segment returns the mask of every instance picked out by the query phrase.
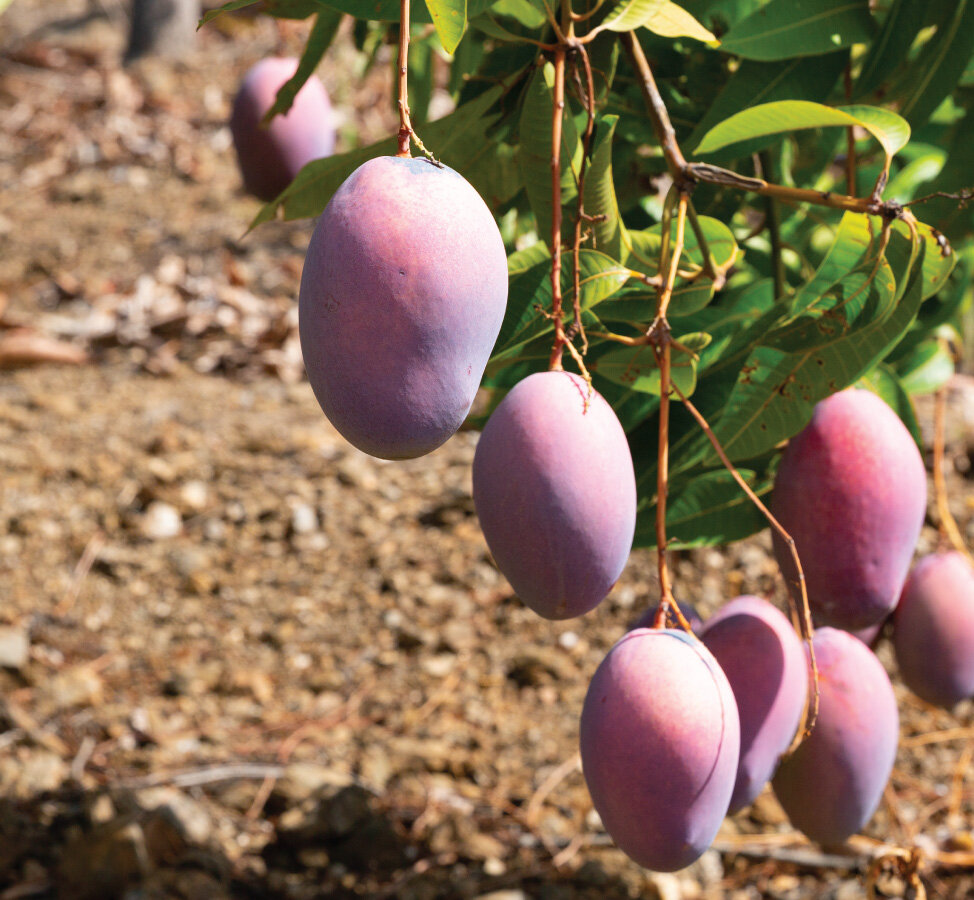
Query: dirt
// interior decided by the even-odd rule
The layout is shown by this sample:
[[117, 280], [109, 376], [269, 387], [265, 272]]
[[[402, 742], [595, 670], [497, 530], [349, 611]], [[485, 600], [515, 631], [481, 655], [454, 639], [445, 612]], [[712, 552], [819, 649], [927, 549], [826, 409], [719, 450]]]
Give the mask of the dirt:
[[[226, 126], [233, 90], [249, 64], [267, 53], [297, 50], [304, 27], [237, 18], [203, 30], [187, 60], [119, 68], [125, 25], [121, 4], [16, 0], [0, 21], [0, 336], [55, 340], [85, 356], [83, 365], [24, 367], [9, 360], [0, 382], [0, 897], [563, 898], [864, 898], [868, 842], [823, 852], [794, 833], [770, 792], [723, 826], [714, 848], [685, 873], [645, 873], [611, 846], [594, 815], [575, 759], [578, 715], [589, 677], [614, 640], [658, 598], [654, 557], [636, 550], [621, 582], [599, 609], [578, 622], [543, 622], [520, 604], [490, 562], [470, 498], [470, 466], [477, 434], [463, 431], [430, 457], [404, 463], [382, 463], [349, 447], [324, 421], [296, 360], [293, 307], [310, 223], [273, 223], [243, 237], [257, 204], [242, 194]], [[950, 714], [926, 706], [897, 684], [903, 738], [890, 789], [866, 833], [872, 840], [924, 851], [923, 876], [931, 897], [972, 896], [974, 707], [968, 702]], [[767, 534], [735, 546], [674, 555], [676, 593], [706, 614], [738, 592], [783, 598]], [[343, 146], [380, 137], [390, 121], [387, 65], [359, 81], [346, 34], [320, 73], [343, 116]], [[971, 537], [974, 497], [968, 478], [974, 429], [968, 384], [959, 380], [951, 396], [950, 497], [961, 526]], [[910, 895], [890, 864], [879, 881], [880, 896]], [[932, 550], [937, 534], [928, 522], [919, 550]], [[879, 656], [896, 675], [887, 641]]]

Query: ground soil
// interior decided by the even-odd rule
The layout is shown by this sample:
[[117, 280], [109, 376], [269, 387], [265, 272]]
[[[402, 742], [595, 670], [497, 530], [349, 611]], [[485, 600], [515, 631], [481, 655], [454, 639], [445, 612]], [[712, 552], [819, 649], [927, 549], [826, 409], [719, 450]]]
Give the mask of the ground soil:
[[[654, 560], [636, 550], [620, 584], [597, 611], [573, 623], [543, 622], [523, 607], [491, 564], [470, 499], [470, 466], [477, 434], [464, 431], [424, 460], [385, 464], [348, 447], [325, 422], [301, 373], [292, 314], [310, 223], [272, 223], [243, 238], [257, 205], [241, 191], [226, 124], [233, 92], [247, 66], [265, 54], [297, 51], [305, 27], [239, 17], [202, 30], [185, 60], [120, 68], [126, 21], [120, 2], [16, 0], [0, 21], [0, 337], [25, 342], [29, 352], [7, 355], [0, 391], [0, 897], [559, 898], [865, 898], [869, 842], [822, 851], [794, 833], [770, 792], [723, 826], [714, 848], [685, 873], [645, 873], [612, 847], [598, 824], [575, 761], [579, 709], [591, 674], [614, 640], [658, 597]], [[968, 702], [950, 714], [927, 707], [897, 683], [902, 741], [890, 789], [866, 833], [872, 839], [924, 852], [921, 872], [931, 897], [972, 897], [974, 707]], [[675, 555], [676, 593], [706, 614], [735, 593], [782, 596], [767, 534], [728, 548]], [[390, 124], [387, 65], [361, 79], [358, 60], [344, 36], [320, 73], [341, 112], [344, 147], [381, 137]], [[969, 390], [961, 380], [952, 393], [948, 476], [953, 510], [970, 538], [974, 497], [968, 477], [974, 435]], [[912, 896], [889, 864], [878, 883], [879, 896]], [[21, 365], [59, 352], [77, 365]], [[932, 550], [937, 534], [928, 523], [919, 550]], [[879, 656], [896, 677], [887, 642]]]

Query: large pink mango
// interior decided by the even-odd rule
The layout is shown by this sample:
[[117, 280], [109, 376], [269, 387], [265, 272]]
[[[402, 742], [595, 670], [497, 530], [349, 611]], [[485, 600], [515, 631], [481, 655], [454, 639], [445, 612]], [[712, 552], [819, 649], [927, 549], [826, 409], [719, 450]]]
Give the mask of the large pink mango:
[[641, 629], [629, 632], [614, 645], [593, 676], [583, 706], [580, 727], [580, 746], [583, 772], [596, 810], [614, 842], [639, 865], [657, 871], [673, 871], [689, 865], [711, 844], [726, 813], [736, 777], [740, 737], [737, 707], [729, 683], [717, 662], [701, 642], [682, 631]]
[[636, 519], [636, 490], [633, 465], [625, 433], [610, 405], [580, 377], [561, 370], [532, 374], [517, 384], [492, 413], [479, 440], [473, 463], [473, 497], [483, 533], [495, 561], [520, 598], [537, 613], [549, 619], [571, 618], [590, 611], [606, 596], [622, 572], [631, 549]]
[[808, 665], [801, 641], [787, 618], [767, 600], [752, 596], [742, 596], [729, 601], [703, 626], [700, 637], [722, 668], [732, 688], [739, 712], [741, 732], [741, 749], [736, 782], [730, 804], [732, 814], [753, 802], [775, 772], [780, 757], [788, 748], [799, 726], [808, 691]]
[[[855, 630], [880, 622], [895, 606], [908, 571], [925, 514], [927, 493], [926, 474], [920, 452], [905, 426], [885, 402], [868, 390], [848, 389], [819, 402], [807, 427], [789, 442], [777, 473], [771, 509], [794, 539], [806, 579], [809, 601], [816, 623]], [[790, 552], [782, 539], [774, 533], [775, 552], [791, 590], [795, 591], [795, 571]]]
[[974, 697], [974, 568], [960, 552], [929, 554], [917, 563], [908, 577], [901, 599], [894, 613], [893, 640], [902, 681], [917, 695], [930, 703], [948, 708], [967, 698]]
[[505, 248], [491, 212], [472, 186], [452, 169], [420, 159], [377, 157], [357, 168], [334, 194], [316, 226], [308, 250], [300, 288], [299, 327], [303, 357], [312, 388], [326, 416], [350, 443], [373, 456], [394, 459], [417, 457], [429, 452], [453, 435], [469, 411], [505, 314], [508, 282]]
[[812, 732], [791, 756], [782, 761], [772, 782], [774, 791], [793, 825], [814, 841], [827, 846], [839, 845], [869, 822], [878, 805], [892, 769], [896, 753], [899, 719], [893, 688], [883, 666], [868, 647], [849, 632], [827, 627], [816, 630], [813, 642], [819, 674], [820, 704], [818, 718]]
[[248, 71], [235, 98], [230, 122], [230, 126], [241, 172], [246, 190], [264, 200], [271, 200], [287, 187], [303, 166], [315, 159], [332, 155], [335, 142], [335, 127], [332, 109], [325, 89], [316, 76], [310, 77], [295, 97], [291, 108], [285, 116], [274, 116], [266, 129], [260, 126], [261, 119], [274, 103], [278, 90], [294, 75], [298, 65], [298, 59], [273, 57], [261, 60]]

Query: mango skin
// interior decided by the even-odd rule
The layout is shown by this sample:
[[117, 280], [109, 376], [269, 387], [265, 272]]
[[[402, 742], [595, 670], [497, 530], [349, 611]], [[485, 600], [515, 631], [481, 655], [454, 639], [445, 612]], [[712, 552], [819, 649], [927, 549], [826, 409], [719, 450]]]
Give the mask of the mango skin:
[[740, 738], [737, 707], [729, 684], [716, 660], [699, 640], [681, 631], [640, 629], [626, 633], [611, 649], [594, 674], [583, 705], [580, 726], [580, 745], [583, 773], [594, 804], [609, 835], [628, 856], [643, 867], [657, 871], [676, 871], [695, 861], [712, 842], [727, 811], [736, 776]]
[[811, 839], [826, 846], [837, 846], [866, 825], [878, 806], [896, 756], [899, 725], [898, 712], [892, 685], [881, 663], [865, 644], [848, 632], [826, 627], [816, 630], [813, 640], [819, 674], [820, 704], [818, 718], [811, 735], [779, 767], [772, 783], [776, 796], [793, 824]]
[[[805, 575], [810, 606], [816, 623], [855, 631], [880, 622], [896, 605], [913, 556], [926, 511], [927, 493], [926, 473], [918, 448], [903, 423], [885, 402], [870, 391], [849, 388], [818, 403], [808, 426], [788, 443], [777, 474], [770, 509], [795, 541]], [[785, 542], [774, 532], [774, 549], [790, 590], [796, 593], [794, 564]]]
[[504, 244], [489, 209], [471, 185], [452, 169], [419, 159], [377, 157], [357, 168], [334, 194], [319, 220], [308, 248], [299, 296], [299, 329], [303, 356], [310, 383], [326, 417], [351, 444], [376, 457], [398, 459], [422, 456], [444, 443], [459, 428], [470, 408], [504, 317], [509, 286]]
[[928, 555], [919, 560], [909, 575], [900, 601], [894, 613], [893, 642], [902, 681], [916, 694], [929, 703], [949, 709], [963, 700], [974, 696], [974, 570], [968, 560], [958, 551]]
[[517, 384], [492, 413], [479, 440], [473, 463], [473, 495], [483, 534], [498, 566], [522, 601], [548, 620], [569, 618], [585, 614], [603, 600], [621, 574], [631, 549], [636, 520], [636, 487], [631, 455], [623, 428], [609, 404], [580, 377], [562, 370], [532, 374]]
[[808, 690], [808, 667], [802, 643], [788, 619], [768, 601], [758, 597], [746, 595], [730, 600], [708, 620], [700, 632], [700, 637], [722, 668], [733, 690], [740, 718], [741, 748], [736, 781], [729, 809], [732, 814], [752, 803], [774, 774], [780, 757], [788, 748], [799, 726]]
[[315, 159], [329, 156], [334, 152], [335, 138], [334, 116], [327, 93], [317, 76], [310, 77], [295, 97], [291, 108], [285, 116], [275, 116], [266, 129], [259, 123], [275, 101], [277, 92], [294, 74], [299, 60], [292, 58], [271, 57], [259, 61], [245, 75], [235, 99], [230, 121], [230, 128], [245, 188], [250, 193], [265, 201], [272, 200], [287, 187], [303, 166]]

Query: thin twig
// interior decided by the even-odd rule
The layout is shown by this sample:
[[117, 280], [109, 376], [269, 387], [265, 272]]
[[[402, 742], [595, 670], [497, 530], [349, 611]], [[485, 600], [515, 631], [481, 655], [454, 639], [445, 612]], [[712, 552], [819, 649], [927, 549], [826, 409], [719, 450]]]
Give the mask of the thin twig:
[[249, 763], [238, 763], [212, 766], [170, 773], [157, 773], [139, 778], [126, 779], [116, 782], [114, 786], [131, 790], [137, 790], [165, 785], [177, 787], [194, 787], [228, 780], [261, 779], [269, 776], [278, 777], [283, 774], [285, 767], [279, 764]]
[[555, 787], [576, 771], [580, 771], [581, 759], [579, 754], [575, 753], [554, 768], [539, 786], [530, 799], [525, 809], [524, 818], [529, 827], [534, 828], [537, 822], [537, 817], [544, 802]]
[[[585, 74], [584, 97], [587, 119], [586, 127], [582, 140], [582, 157], [578, 179], [576, 216], [572, 250], [573, 258], [573, 324], [568, 336], [569, 341], [577, 334], [581, 340], [583, 356], [587, 351], [588, 343], [581, 317], [581, 278], [580, 255], [583, 225], [585, 220], [584, 201], [585, 179], [595, 123], [595, 101], [594, 82], [588, 53], [580, 44], [576, 49], [576, 59], [581, 58]], [[577, 76], [577, 61], [574, 68]]]
[[752, 502], [764, 516], [788, 547], [796, 570], [801, 599], [800, 608], [797, 612], [808, 651], [811, 675], [807, 708], [803, 714], [804, 721], [797, 731], [796, 741], [788, 752], [793, 752], [799, 741], [810, 735], [818, 716], [819, 700], [818, 672], [812, 638], [814, 632], [808, 600], [805, 578], [794, 540], [747, 483], [730, 460], [706, 419], [677, 385], [674, 389], [688, 411], [705, 433], [724, 466]]
[[[786, 291], [786, 282], [780, 230], [780, 222], [776, 200], [768, 195], [765, 199], [766, 212], [765, 223], [768, 233], [771, 249], [771, 264], [774, 288], [774, 296], [776, 300], [782, 298]], [[773, 177], [773, 165], [769, 151], [763, 151], [759, 154], [763, 176]]]
[[695, 235], [704, 263], [703, 273], [714, 282], [715, 289], [719, 290], [723, 285], [727, 274], [718, 267], [692, 201], [688, 199], [687, 211], [690, 223]]
[[105, 535], [100, 531], [95, 531], [86, 544], [72, 575], [72, 579], [70, 588], [63, 600], [54, 610], [55, 616], [62, 616], [69, 612], [74, 606], [79, 596], [84, 582], [105, 543]]
[[678, 181], [685, 175], [688, 165], [677, 142], [674, 130], [650, 67], [635, 32], [629, 31], [621, 34], [620, 39], [638, 75], [640, 85], [655, 134], [664, 154], [670, 173]]

